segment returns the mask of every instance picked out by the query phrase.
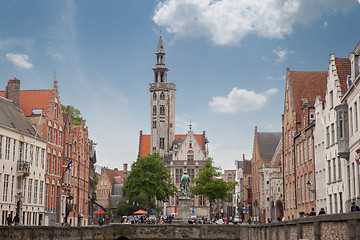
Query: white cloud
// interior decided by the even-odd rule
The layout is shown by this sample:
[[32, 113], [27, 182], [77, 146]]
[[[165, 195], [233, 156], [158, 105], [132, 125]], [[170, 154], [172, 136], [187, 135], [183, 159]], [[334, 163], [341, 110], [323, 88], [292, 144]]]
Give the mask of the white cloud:
[[274, 49], [273, 52], [278, 58], [276, 60], [277, 62], [281, 62], [287, 59], [287, 55], [293, 53], [294, 53], [294, 51], [282, 49], [278, 48], [279, 49]]
[[20, 54], [8, 53], [6, 55], [9, 61], [13, 63], [17, 66], [26, 69], [30, 69], [34, 66], [27, 60], [29, 60], [29, 56], [24, 54]]
[[167, 31], [175, 34], [177, 38], [194, 37], [206, 36], [211, 38], [214, 43], [219, 45], [234, 44], [238, 43], [249, 34], [256, 34], [262, 37], [269, 38], [282, 38], [292, 33], [294, 24], [308, 24], [321, 17], [323, 13], [330, 11], [335, 11], [345, 9], [349, 9], [356, 3], [352, 0], [321, 0], [313, 1], [291, 0], [189, 0], [164, 0], [157, 5], [153, 19], [155, 23], [161, 26], [166, 26]]
[[245, 89], [239, 89], [235, 87], [230, 92], [226, 97], [219, 96], [211, 98], [213, 99], [208, 103], [212, 111], [220, 113], [226, 113], [247, 112], [254, 111], [262, 107], [267, 103], [268, 97], [277, 93], [279, 89], [272, 88], [268, 90], [264, 93], [255, 93], [254, 91], [250, 91]]
[[[328, 22], [326, 20], [323, 24], [323, 28], [326, 29], [328, 25]], [[360, 1], [360, 0], [359, 0], [359, 1]]]
[[268, 79], [271, 80], [285, 80], [286, 78], [286, 77], [284, 74], [283, 76], [277, 77], [268, 76]]
[[268, 90], [264, 93], [267, 95], [271, 96], [272, 95], [276, 95], [279, 91], [279, 90], [275, 88], [272, 88]]

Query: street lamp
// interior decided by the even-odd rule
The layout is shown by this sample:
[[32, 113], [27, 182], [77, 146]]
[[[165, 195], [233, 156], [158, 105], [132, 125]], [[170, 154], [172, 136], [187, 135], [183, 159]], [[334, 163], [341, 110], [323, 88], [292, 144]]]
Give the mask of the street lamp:
[[310, 183], [310, 181], [307, 181], [306, 184], [306, 186], [310, 192], [313, 192], [311, 193], [315, 192], [315, 189], [313, 189], [313, 185], [314, 184]]

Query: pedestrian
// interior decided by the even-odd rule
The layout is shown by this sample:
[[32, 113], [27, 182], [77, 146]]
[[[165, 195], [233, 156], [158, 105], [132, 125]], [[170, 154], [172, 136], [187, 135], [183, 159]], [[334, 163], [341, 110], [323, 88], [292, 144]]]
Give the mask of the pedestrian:
[[313, 207], [312, 210], [309, 215], [310, 216], [316, 216], [316, 213]]
[[8, 225], [12, 225], [12, 223], [13, 223], [11, 214], [9, 214], [7, 218], [7, 221]]
[[19, 225], [19, 223], [20, 219], [18, 214], [16, 214], [13, 220], [13, 222], [16, 224], [14, 225]]
[[356, 204], [355, 202], [352, 202], [351, 211], [352, 212], [360, 211], [360, 209]]
[[321, 215], [326, 214], [325, 210], [323, 209], [325, 208], [321, 208], [318, 215]]

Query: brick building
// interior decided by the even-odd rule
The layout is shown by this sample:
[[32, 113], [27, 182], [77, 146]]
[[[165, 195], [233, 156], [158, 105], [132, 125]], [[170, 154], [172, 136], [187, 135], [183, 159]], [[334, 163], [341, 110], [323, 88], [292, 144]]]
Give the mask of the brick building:
[[315, 165], [315, 160], [313, 154], [314, 145], [313, 140], [313, 135], [315, 119], [315, 110], [314, 105], [316, 96], [325, 97], [327, 72], [313, 72], [291, 71], [287, 69], [285, 94], [284, 113], [282, 117], [283, 141], [283, 167], [284, 175], [285, 215], [285, 220], [297, 218], [303, 213], [309, 213], [312, 207], [315, 207], [315, 183], [314, 179]]
[[253, 153], [251, 161], [252, 165], [252, 178], [253, 212], [254, 220], [265, 224], [266, 219], [270, 217], [270, 206], [269, 191], [264, 191], [269, 188], [267, 178], [265, 181], [264, 176], [268, 177], [268, 174], [266, 173], [268, 165], [270, 164], [281, 138], [281, 133], [277, 132], [258, 132], [256, 126], [255, 128], [253, 149]]
[[130, 173], [127, 168], [127, 164], [123, 164], [123, 170], [119, 170], [118, 168], [111, 169], [103, 167], [100, 174], [98, 174], [98, 183], [96, 186], [96, 194], [97, 198], [96, 199], [97, 203], [105, 208], [109, 208], [114, 209], [121, 200], [122, 198], [122, 187], [124, 182]]

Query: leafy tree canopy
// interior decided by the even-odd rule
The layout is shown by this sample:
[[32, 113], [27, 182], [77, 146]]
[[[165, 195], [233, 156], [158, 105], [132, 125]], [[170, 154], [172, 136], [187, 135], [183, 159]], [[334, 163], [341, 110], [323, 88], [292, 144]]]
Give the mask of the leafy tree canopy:
[[[147, 196], [146, 196], [143, 194], [139, 194], [132, 199], [132, 201], [126, 200], [128, 199], [124, 199], [117, 205], [116, 214], [119, 216], [126, 216], [131, 215], [136, 211], [140, 209], [147, 209]], [[155, 209], [155, 203], [154, 199], [152, 199], [150, 204], [150, 208]]]
[[173, 183], [172, 185], [171, 177], [169, 173], [169, 170], [165, 168], [162, 162], [162, 158], [157, 154], [150, 154], [145, 157], [140, 157], [133, 163], [131, 167], [131, 171], [127, 179], [125, 180], [123, 188], [123, 196], [131, 201], [140, 194], [144, 194], [147, 198], [148, 208], [149, 213], [151, 209], [151, 201], [154, 199], [165, 202], [169, 201], [170, 196], [174, 196], [177, 189]]
[[204, 169], [199, 172], [198, 177], [193, 179], [195, 186], [190, 187], [190, 191], [192, 196], [197, 195], [202, 195], [206, 197], [210, 203], [209, 216], [212, 216], [211, 211], [213, 202], [214, 204], [217, 199], [228, 200], [232, 198], [231, 190], [233, 190], [237, 182], [226, 182], [222, 179], [216, 178], [221, 175], [220, 168], [213, 166], [213, 162], [212, 158], [207, 158], [204, 164]]
[[[86, 119], [84, 119], [81, 115], [81, 114], [80, 110], [72, 106], [70, 106], [70, 112], [72, 120], [72, 124], [77, 126], [81, 124], [81, 121], [83, 121], [83, 124], [85, 127], [86, 123]], [[61, 105], [62, 114], [67, 114], [67, 106], [63, 105]]]

